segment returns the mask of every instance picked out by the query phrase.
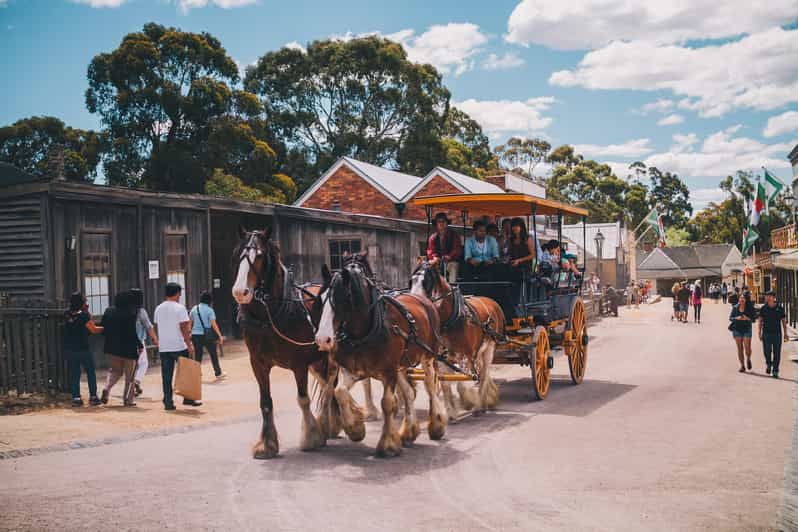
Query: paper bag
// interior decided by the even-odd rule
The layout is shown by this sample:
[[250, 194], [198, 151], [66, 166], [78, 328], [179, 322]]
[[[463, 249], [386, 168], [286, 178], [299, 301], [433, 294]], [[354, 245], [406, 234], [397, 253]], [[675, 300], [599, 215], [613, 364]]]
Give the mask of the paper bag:
[[174, 393], [184, 397], [184, 399], [198, 401], [202, 399], [201, 388], [201, 381], [202, 375], [200, 363], [192, 359], [183, 356], [177, 357], [177, 366], [174, 381]]

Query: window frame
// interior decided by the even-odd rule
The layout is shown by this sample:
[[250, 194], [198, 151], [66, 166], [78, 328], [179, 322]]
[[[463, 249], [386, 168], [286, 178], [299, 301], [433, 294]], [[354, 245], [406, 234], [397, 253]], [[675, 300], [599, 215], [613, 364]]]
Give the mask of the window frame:
[[[189, 262], [188, 233], [185, 231], [166, 230], [163, 234], [162, 248], [163, 250], [163, 275], [167, 282], [169, 282], [169, 272], [182, 273], [183, 277], [182, 289], [180, 303], [187, 307], [188, 300], [187, 296], [188, 290], [188, 276]], [[169, 248], [168, 241], [170, 237], [182, 237], [183, 241], [185, 245], [184, 250], [184, 270], [169, 270]]]
[[85, 267], [85, 237], [92, 235], [108, 236], [109, 247], [108, 252], [109, 257], [108, 290], [108, 306], [99, 313], [92, 313], [92, 318], [99, 321], [107, 308], [113, 305], [113, 300], [116, 293], [116, 260], [114, 252], [115, 244], [114, 233], [111, 229], [105, 228], [86, 227], [80, 229], [77, 245], [77, 251], [78, 269], [77, 267], [79, 289], [88, 302], [90, 296], [86, 291], [86, 281], [87, 273]]
[[[332, 271], [340, 270], [340, 268], [334, 268], [333, 263], [333, 256], [331, 246], [333, 243], [348, 242], [350, 243], [350, 251], [351, 249], [351, 242], [358, 241], [360, 249], [356, 253], [362, 252], [365, 249], [364, 244], [364, 239], [362, 235], [338, 235], [334, 236], [327, 237], [327, 243], [325, 251], [326, 255], [326, 261]], [[339, 253], [335, 256], [339, 257], [339, 262], [343, 255], [340, 251], [340, 246], [339, 248]]]

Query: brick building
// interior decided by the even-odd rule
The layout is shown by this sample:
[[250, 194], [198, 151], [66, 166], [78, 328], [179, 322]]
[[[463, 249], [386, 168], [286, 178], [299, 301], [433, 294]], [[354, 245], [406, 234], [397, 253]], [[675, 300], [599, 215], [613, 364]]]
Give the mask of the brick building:
[[[423, 208], [412, 204], [412, 198], [433, 195], [467, 193], [502, 193], [509, 190], [545, 197], [544, 189], [531, 181], [509, 173], [490, 176], [483, 181], [442, 167], [436, 167], [422, 178], [383, 168], [347, 157], [341, 157], [295, 202], [294, 206], [413, 220], [426, 221], [426, 213]], [[460, 213], [449, 213], [453, 219], [457, 219]], [[471, 213], [472, 219], [479, 215], [492, 213]]]

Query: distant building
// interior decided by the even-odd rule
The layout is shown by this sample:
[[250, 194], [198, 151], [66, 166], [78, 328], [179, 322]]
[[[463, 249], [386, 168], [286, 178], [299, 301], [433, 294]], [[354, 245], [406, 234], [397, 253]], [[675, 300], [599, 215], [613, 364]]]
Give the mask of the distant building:
[[732, 285], [742, 284], [743, 274], [745, 267], [740, 251], [734, 244], [694, 244], [687, 246], [680, 246], [656, 248], [641, 258], [637, 266], [637, 279], [650, 279], [655, 285], [655, 292], [669, 296], [672, 284], [677, 281], [694, 281], [700, 279], [704, 285], [716, 281], [725, 281]]
[[[545, 189], [531, 180], [509, 173], [488, 176], [483, 181], [443, 167], [435, 167], [423, 178], [388, 169], [343, 156], [335, 163], [304, 193], [295, 202], [293, 206], [422, 221], [426, 221], [426, 210], [411, 203], [414, 198], [433, 195], [454, 194], [492, 194], [510, 191], [545, 197]], [[481, 215], [491, 213], [469, 213], [472, 220]], [[451, 213], [450, 217], [457, 218], [457, 213]]]
[[[586, 250], [582, 250], [583, 234], [583, 227], [582, 223], [571, 225], [562, 225], [562, 236], [576, 244], [580, 264], [584, 264], [585, 251], [587, 255], [587, 273], [596, 273], [600, 270], [602, 286], [607, 284], [620, 288], [625, 286], [629, 283], [631, 274], [630, 261], [627, 251], [627, 241], [626, 230], [619, 221], [609, 223], [588, 223], [584, 228], [584, 238]], [[596, 235], [600, 232], [603, 237], [601, 256], [601, 268], [597, 267], [598, 251], [596, 247]]]

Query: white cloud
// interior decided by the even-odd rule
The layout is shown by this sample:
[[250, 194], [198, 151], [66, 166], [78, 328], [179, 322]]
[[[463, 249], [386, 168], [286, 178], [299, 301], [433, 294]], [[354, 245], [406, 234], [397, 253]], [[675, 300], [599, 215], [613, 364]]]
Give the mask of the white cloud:
[[587, 157], [618, 157], [637, 158], [652, 152], [653, 148], [650, 145], [650, 139], [646, 138], [641, 138], [628, 141], [621, 144], [600, 145], [586, 144], [573, 145], [576, 152]]
[[471, 116], [490, 134], [495, 134], [499, 132], [526, 132], [545, 129], [552, 123], [552, 119], [541, 114], [549, 109], [556, 100], [552, 97], [529, 98], [525, 101], [503, 100], [482, 100], [470, 99], [453, 104]]
[[699, 142], [695, 134], [673, 136], [674, 143], [668, 151], [650, 155], [643, 162], [648, 166], [653, 166], [679, 174], [683, 178], [711, 177], [718, 179], [734, 173], [738, 170], [748, 170], [757, 171], [763, 166], [776, 170], [790, 168], [787, 155], [798, 139], [786, 143], [766, 144], [754, 139], [737, 136], [742, 126], [737, 125], [709, 135], [697, 149]]
[[487, 70], [494, 70], [514, 68], [524, 64], [524, 60], [519, 56], [513, 52], [506, 52], [503, 56], [499, 56], [496, 54], [490, 54], [482, 63], [483, 68]]
[[[210, 0], [210, 3], [222, 9], [230, 9], [247, 6], [256, 3], [258, 0]], [[186, 13], [192, 9], [205, 7], [209, 4], [209, 0], [179, 0], [178, 3], [181, 12]]]
[[661, 119], [657, 123], [657, 125], [662, 126], [667, 126], [680, 124], [684, 122], [684, 116], [677, 114], [671, 114]]
[[285, 44], [284, 47], [287, 48], [291, 49], [298, 50], [304, 53], [306, 52], [306, 48], [303, 45], [296, 41], [292, 41]]
[[738, 36], [745, 33], [753, 33], [793, 22], [798, 12], [798, 0], [767, 0], [767, 2], [746, 0], [688, 0], [664, 2], [625, 0], [572, 0], [557, 2], [546, 0], [524, 0], [515, 7], [508, 21], [507, 41], [524, 45], [539, 44], [558, 49], [589, 49], [603, 46], [612, 41], [643, 41], [661, 44], [681, 42], [697, 39], [714, 39]]
[[[73, 0], [77, 3], [87, 5], [93, 8], [115, 8], [119, 7], [127, 1], [125, 0]], [[0, 1], [0, 6], [4, 6], [6, 2]]]
[[402, 44], [407, 52], [409, 59], [415, 62], [428, 63], [434, 66], [444, 74], [452, 72], [457, 76], [473, 68], [474, 64], [474, 56], [481, 51], [481, 46], [488, 42], [488, 37], [480, 31], [479, 26], [471, 23], [450, 23], [445, 25], [433, 25], [424, 32], [416, 36], [413, 30], [406, 29], [386, 36], [388, 38]]
[[580, 86], [589, 89], [669, 90], [684, 98], [677, 104], [680, 108], [693, 110], [705, 117], [718, 117], [735, 108], [753, 108], [759, 110], [770, 110], [798, 100], [798, 66], [794, 59], [798, 54], [798, 29], [791, 31], [775, 28], [725, 44], [695, 48], [672, 45], [662, 46], [646, 42], [615, 42], [603, 48], [587, 53], [574, 70], [564, 70], [553, 73], [548, 80], [553, 85], [569, 87]]
[[642, 106], [642, 108], [634, 112], [639, 114], [646, 115], [650, 114], [654, 112], [665, 113], [674, 107], [675, 104], [673, 100], [667, 99], [660, 99], [646, 104]]
[[788, 111], [781, 114], [769, 118], [766, 126], [763, 131], [763, 136], [769, 138], [787, 133], [793, 131], [798, 130], [798, 112], [794, 111]]
[[705, 188], [690, 190], [690, 202], [693, 208], [694, 213], [705, 208], [712, 202], [719, 204], [726, 198], [726, 193], [721, 189], [716, 187], [714, 188]]

